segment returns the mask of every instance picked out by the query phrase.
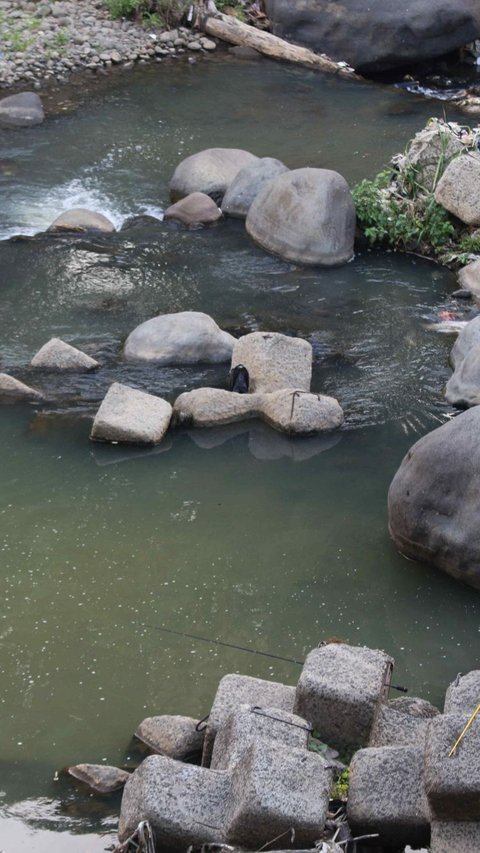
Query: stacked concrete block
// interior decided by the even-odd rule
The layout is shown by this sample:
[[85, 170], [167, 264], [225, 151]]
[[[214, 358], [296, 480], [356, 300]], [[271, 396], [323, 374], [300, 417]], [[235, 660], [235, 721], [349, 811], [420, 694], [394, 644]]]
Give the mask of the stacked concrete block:
[[387, 704], [380, 707], [372, 728], [368, 746], [375, 747], [416, 746], [420, 750], [425, 741], [429, 719], [416, 716], [396, 709]]
[[476, 670], [463, 675], [459, 675], [446, 691], [444, 709], [444, 714], [464, 714], [469, 715], [473, 713], [480, 701], [480, 670]]
[[308, 720], [326, 743], [337, 749], [366, 746], [369, 741], [373, 724], [381, 706], [387, 699], [393, 665], [393, 659], [381, 651], [335, 643], [322, 646], [310, 652], [306, 659], [297, 687], [294, 712]]
[[439, 821], [480, 821], [480, 716], [476, 717], [456, 749], [453, 755], [448, 755], [469, 719], [466, 715], [448, 715], [440, 716], [431, 721], [428, 728], [425, 752], [425, 787], [433, 817]]
[[423, 780], [423, 753], [413, 746], [362, 749], [354, 755], [351, 765], [349, 792], [347, 807], [348, 820], [354, 834], [379, 833], [381, 844], [398, 846], [404, 844], [418, 845], [428, 843], [430, 832], [430, 818], [428, 801], [425, 795]]
[[235, 768], [232, 775], [232, 793], [227, 819], [228, 823], [227, 838], [230, 843], [256, 850], [281, 835], [286, 847], [294, 841], [297, 846], [312, 847], [319, 838], [324, 827], [332, 781], [332, 774], [325, 762], [316, 755], [303, 749], [278, 747], [269, 739], [262, 741], [258, 740], [250, 745]]
[[146, 758], [125, 785], [122, 801], [119, 828], [119, 839], [124, 842], [135, 831], [140, 821], [147, 820], [152, 825], [157, 849], [171, 849], [186, 850], [191, 844], [200, 845], [204, 843], [220, 843], [225, 840], [225, 806], [230, 794], [231, 782], [229, 773], [211, 771], [195, 765], [185, 764], [165, 756], [156, 755]]
[[256, 742], [270, 742], [280, 749], [307, 749], [311, 730], [309, 725], [302, 718], [280, 709], [272, 708], [265, 709], [245, 704], [240, 706], [238, 710], [230, 715], [218, 732], [215, 740], [210, 767], [216, 770], [231, 769], [242, 762], [244, 753]]
[[480, 850], [480, 822], [460, 822], [462, 821], [448, 822], [432, 821], [431, 828], [431, 840], [430, 849], [431, 853], [473, 853]]
[[210, 713], [206, 730], [202, 761], [202, 766], [209, 766], [217, 732], [226, 721], [229, 715], [242, 704], [248, 704], [265, 708], [276, 708], [292, 713], [295, 699], [295, 688], [276, 682], [272, 682], [247, 676], [230, 674], [221, 679]]

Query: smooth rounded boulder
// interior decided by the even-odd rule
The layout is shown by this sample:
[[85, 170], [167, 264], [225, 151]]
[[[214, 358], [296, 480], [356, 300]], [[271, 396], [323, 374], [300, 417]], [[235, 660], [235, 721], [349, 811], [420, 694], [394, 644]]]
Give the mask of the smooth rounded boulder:
[[327, 55], [336, 60], [344, 60], [362, 72], [375, 72], [403, 66], [446, 54], [480, 37], [480, 7], [476, 0], [413, 0], [406, 4], [391, 0], [322, 0], [302, 0], [296, 3], [289, 0], [265, 0], [266, 12], [273, 24], [274, 33]]
[[222, 212], [214, 201], [207, 194], [200, 192], [194, 192], [167, 208], [164, 214], [165, 221], [172, 220], [182, 224], [187, 227], [193, 228], [211, 224], [222, 218]]
[[254, 199], [267, 183], [279, 175], [290, 171], [280, 160], [268, 157], [259, 159], [240, 170], [228, 188], [222, 202], [222, 212], [230, 216], [245, 219]]
[[24, 92], [18, 94], [9, 96], [0, 100], [0, 126], [12, 128], [17, 127], [29, 127], [37, 125], [43, 122], [45, 117], [41, 100], [37, 93], [31, 92]]
[[309, 168], [302, 168], [282, 174], [266, 185], [253, 201], [246, 219], [246, 231], [260, 246], [286, 260], [305, 265], [334, 266], [343, 264], [352, 259], [355, 233], [355, 210], [348, 184], [340, 174], [332, 170]]
[[67, 231], [78, 232], [95, 231], [107, 233], [111, 233], [116, 230], [112, 222], [102, 214], [82, 208], [74, 208], [60, 214], [52, 223], [46, 231]]
[[218, 363], [230, 360], [235, 341], [234, 337], [221, 329], [210, 316], [201, 312], [186, 312], [160, 315], [144, 322], [134, 329], [127, 338], [124, 348], [124, 355], [130, 361], [150, 361], [165, 365], [175, 364]]
[[169, 187], [171, 197], [174, 202], [194, 192], [202, 192], [218, 200], [222, 198], [230, 184], [241, 169], [257, 160], [256, 156], [245, 150], [229, 148], [210, 148], [189, 156], [178, 165], [170, 182]]
[[419, 440], [407, 453], [390, 486], [388, 497], [389, 529], [397, 548], [408, 557], [435, 566], [460, 581], [480, 589], [480, 408], [476, 407], [461, 414]]

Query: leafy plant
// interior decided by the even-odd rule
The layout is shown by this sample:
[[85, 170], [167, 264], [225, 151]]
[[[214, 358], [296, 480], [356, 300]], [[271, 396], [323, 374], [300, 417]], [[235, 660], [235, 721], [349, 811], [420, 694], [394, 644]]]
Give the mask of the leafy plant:
[[113, 18], [133, 17], [140, 21], [143, 21], [150, 26], [163, 26], [170, 27], [179, 23], [186, 11], [189, 4], [188, 0], [103, 0]]
[[331, 793], [331, 799], [337, 799], [346, 800], [348, 796], [349, 789], [350, 773], [350, 768], [346, 768], [342, 770], [332, 788]]

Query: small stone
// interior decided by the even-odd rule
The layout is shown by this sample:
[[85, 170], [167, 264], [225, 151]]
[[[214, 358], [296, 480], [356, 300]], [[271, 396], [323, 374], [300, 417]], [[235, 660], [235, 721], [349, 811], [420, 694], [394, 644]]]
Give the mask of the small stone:
[[96, 212], [81, 208], [74, 208], [59, 215], [49, 227], [47, 231], [76, 231], [80, 232], [87, 231], [98, 231], [108, 233], [114, 232], [115, 228], [112, 222], [104, 215]]
[[197, 730], [197, 720], [183, 716], [162, 715], [144, 719], [135, 732], [135, 736], [155, 752], [180, 761], [186, 761], [202, 753], [205, 732]]
[[54, 370], [75, 371], [79, 372], [92, 370], [99, 367], [99, 363], [91, 357], [74, 347], [57, 338], [53, 338], [45, 344], [40, 349], [33, 358], [31, 362], [32, 367]]
[[194, 51], [199, 51], [203, 48], [199, 41], [190, 41], [187, 46], [189, 50]]
[[214, 51], [217, 47], [216, 43], [212, 40], [207, 38], [204, 38], [200, 39], [200, 44], [202, 48], [208, 51]]
[[85, 783], [92, 789], [100, 793], [110, 793], [123, 787], [129, 778], [131, 774], [118, 768], [106, 765], [84, 764], [79, 764], [68, 768], [68, 773], [76, 779]]

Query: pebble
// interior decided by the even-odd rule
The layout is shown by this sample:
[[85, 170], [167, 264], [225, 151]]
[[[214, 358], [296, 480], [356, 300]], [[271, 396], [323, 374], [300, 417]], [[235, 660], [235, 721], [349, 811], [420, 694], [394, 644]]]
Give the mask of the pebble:
[[103, 3], [96, 0], [82, 0], [81, 4], [74, 0], [51, 0], [35, 4], [13, 0], [3, 0], [0, 4], [0, 26], [3, 44], [0, 53], [0, 88], [10, 88], [23, 80], [38, 89], [42, 82], [55, 76], [61, 81], [67, 80], [69, 74], [86, 69], [99, 72], [117, 64], [127, 70], [137, 63], [142, 65], [153, 60], [184, 54], [186, 49], [193, 52], [206, 53], [216, 49], [216, 42], [182, 26], [172, 30], [152, 29], [151, 23], [146, 28], [131, 20], [113, 21]]

